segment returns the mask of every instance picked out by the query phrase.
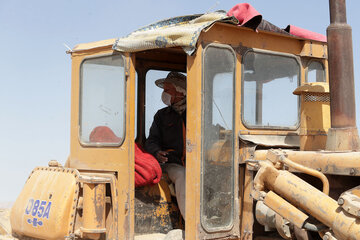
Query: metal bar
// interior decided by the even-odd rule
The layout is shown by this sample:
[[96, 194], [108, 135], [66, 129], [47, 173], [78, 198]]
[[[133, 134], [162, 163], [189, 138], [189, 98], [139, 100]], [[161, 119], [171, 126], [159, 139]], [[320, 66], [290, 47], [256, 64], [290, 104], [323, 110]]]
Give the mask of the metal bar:
[[147, 70], [145, 68], [141, 67], [140, 69], [140, 66], [137, 70], [138, 75], [137, 96], [138, 96], [137, 103], [137, 131], [136, 142], [140, 143], [142, 145], [144, 144], [146, 139], [145, 134], [145, 106], [146, 108], [145, 98], [146, 84], [145, 82]]
[[[298, 164], [315, 169], [325, 174], [341, 175], [356, 176], [360, 176], [360, 152], [344, 152], [340, 153], [328, 152], [304, 151], [299, 151], [283, 150], [289, 159]], [[254, 155], [254, 160], [265, 160], [268, 152], [268, 150], [257, 150]], [[292, 171], [296, 170], [290, 167], [290, 168], [291, 172]]]
[[96, 184], [90, 183], [84, 183], [83, 192], [84, 196], [83, 205], [83, 225], [80, 229], [83, 235], [91, 239], [100, 239], [102, 233], [106, 233], [105, 222], [105, 198], [106, 190], [105, 183]]
[[255, 118], [256, 122], [256, 125], [260, 125], [264, 124], [262, 122], [263, 104], [263, 98], [262, 100], [263, 92], [263, 85], [262, 83], [257, 81], [256, 84], [256, 114]]
[[272, 191], [269, 191], [266, 195], [266, 196], [264, 200], [265, 205], [267, 206], [284, 218], [293, 223], [296, 227], [301, 228], [302, 228], [305, 222], [308, 218], [308, 216], [302, 212], [285, 200]]

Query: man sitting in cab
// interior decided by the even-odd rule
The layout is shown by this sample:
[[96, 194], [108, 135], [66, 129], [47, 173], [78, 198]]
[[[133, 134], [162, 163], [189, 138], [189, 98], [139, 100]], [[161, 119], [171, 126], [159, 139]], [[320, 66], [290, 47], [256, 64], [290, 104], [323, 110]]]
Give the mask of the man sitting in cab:
[[150, 130], [149, 136], [145, 143], [145, 147], [146, 151], [152, 154], [159, 162], [162, 166], [163, 170], [167, 173], [170, 179], [175, 185], [176, 196], [180, 212], [185, 220], [185, 161], [186, 117], [186, 76], [177, 72], [170, 72], [166, 78], [156, 80], [155, 83], [158, 87], [163, 88], [162, 101], [168, 106], [159, 110], [158, 110], [154, 117]]

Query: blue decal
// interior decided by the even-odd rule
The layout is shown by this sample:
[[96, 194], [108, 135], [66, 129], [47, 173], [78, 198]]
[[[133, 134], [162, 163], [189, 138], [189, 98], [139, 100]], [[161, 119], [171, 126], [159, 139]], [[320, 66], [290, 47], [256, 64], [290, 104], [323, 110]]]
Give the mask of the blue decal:
[[40, 202], [39, 200], [36, 200], [33, 206], [33, 208], [31, 214], [32, 216], [36, 216], [36, 212], [37, 213]]
[[25, 213], [27, 216], [30, 212], [33, 206], [34, 200], [33, 199], [29, 199], [29, 201], [27, 207], [25, 211]]
[[46, 208], [44, 208], [47, 202], [45, 201], [41, 201], [40, 207], [39, 208], [39, 212], [38, 210], [37, 215], [40, 219], [41, 218], [44, 212], [44, 209]]
[[37, 200], [31, 199], [29, 199], [25, 212], [26, 215], [30, 215], [33, 216], [27, 219], [27, 223], [31, 224], [34, 227], [43, 226], [43, 222], [42, 219], [47, 218], [48, 220], [50, 212], [52, 203], [51, 201], [47, 201], [36, 199]]
[[33, 227], [42, 226], [43, 224], [43, 222], [42, 221], [37, 219], [38, 218], [35, 218], [31, 219], [27, 219], [27, 221], [30, 225], [31, 223]]
[[51, 206], [51, 202], [48, 203], [50, 204], [48, 204], [46, 209], [43, 215], [43, 219], [44, 218], [46, 217], [48, 220]]

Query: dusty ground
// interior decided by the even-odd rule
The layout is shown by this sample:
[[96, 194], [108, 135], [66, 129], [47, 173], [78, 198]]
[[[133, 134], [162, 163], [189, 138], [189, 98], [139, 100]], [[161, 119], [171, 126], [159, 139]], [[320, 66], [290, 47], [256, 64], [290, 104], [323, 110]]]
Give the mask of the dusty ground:
[[183, 231], [179, 229], [176, 229], [171, 231], [166, 234], [160, 234], [162, 233], [154, 234], [150, 234], [138, 236], [135, 236], [134, 240], [183, 240], [184, 238], [184, 231]]
[[11, 230], [9, 218], [10, 214], [10, 208], [0, 208], [0, 240], [11, 240], [16, 239], [11, 236]]
[[164, 240], [164, 239], [166, 235], [164, 234], [158, 233], [160, 234], [152, 234], [137, 236], [135, 236], [134, 240]]

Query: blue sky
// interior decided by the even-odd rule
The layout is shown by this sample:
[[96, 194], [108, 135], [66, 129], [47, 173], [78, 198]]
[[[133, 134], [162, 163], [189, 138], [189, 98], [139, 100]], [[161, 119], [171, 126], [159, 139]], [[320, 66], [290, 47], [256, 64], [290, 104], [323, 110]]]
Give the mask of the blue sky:
[[[240, 1], [224, 0], [218, 1], [200, 0], [196, 1], [136, 0], [131, 1], [99, 0], [53, 1], [43, 0], [21, 1], [10, 1], [0, 0], [0, 49], [1, 55], [0, 62], [1, 70], [0, 107], [1, 111], [0, 120], [1, 131], [0, 146], [0, 202], [15, 200], [32, 169], [37, 166], [46, 166], [49, 160], [55, 159], [64, 164], [69, 154], [70, 112], [70, 93], [71, 59], [65, 52], [64, 43], [73, 48], [76, 44], [123, 36], [138, 28], [158, 20], [176, 16], [200, 13], [219, 9], [228, 10]], [[262, 14], [263, 18], [283, 28], [290, 24], [324, 34], [329, 23], [328, 1], [305, 0], [301, 1], [259, 0], [248, 0]], [[359, 95], [360, 81], [359, 60], [360, 32], [359, 1], [347, 1], [347, 19], [353, 30], [353, 43], [357, 112], [357, 125], [360, 126], [360, 99]]]

